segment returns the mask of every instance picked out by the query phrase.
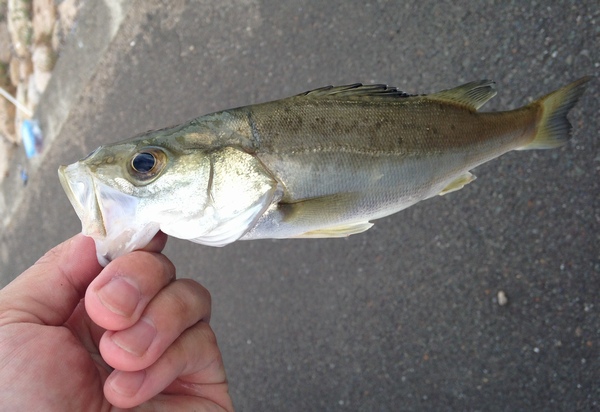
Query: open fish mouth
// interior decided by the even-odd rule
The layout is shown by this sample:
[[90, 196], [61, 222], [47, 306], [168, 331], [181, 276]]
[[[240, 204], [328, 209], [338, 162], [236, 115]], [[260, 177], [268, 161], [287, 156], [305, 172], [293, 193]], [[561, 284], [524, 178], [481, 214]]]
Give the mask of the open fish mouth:
[[58, 171], [60, 182], [77, 214], [82, 223], [82, 233], [95, 239], [106, 236], [106, 230], [100, 207], [97, 200], [95, 186], [93, 179], [86, 167], [79, 163], [75, 163], [68, 166], [60, 166]]
[[60, 181], [82, 224], [82, 234], [94, 238], [98, 261], [102, 266], [106, 266], [113, 259], [146, 245], [159, 230], [158, 224], [141, 220], [136, 214], [139, 201], [136, 197], [125, 194], [95, 179], [85, 164], [78, 162], [67, 166], [60, 166], [59, 175]]

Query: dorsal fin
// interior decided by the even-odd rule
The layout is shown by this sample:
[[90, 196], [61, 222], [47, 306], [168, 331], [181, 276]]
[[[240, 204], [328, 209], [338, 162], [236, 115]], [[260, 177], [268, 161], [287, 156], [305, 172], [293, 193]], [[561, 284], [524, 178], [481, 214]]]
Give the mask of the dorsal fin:
[[450, 89], [441, 91], [433, 94], [427, 95], [427, 98], [462, 104], [472, 109], [477, 110], [489, 100], [496, 95], [495, 82], [488, 80], [482, 80], [480, 81], [472, 82]]
[[381, 97], [404, 98], [412, 96], [393, 87], [382, 84], [364, 85], [361, 83], [355, 83], [355, 84], [339, 86], [326, 86], [299, 94], [298, 97], [316, 97], [316, 98], [329, 96], [342, 97]]
[[[359, 98], [367, 97], [372, 98], [405, 98], [423, 95], [412, 95], [399, 90], [395, 87], [388, 86], [383, 84], [364, 85], [361, 83], [339, 86], [327, 86], [305, 92], [295, 97], [303, 97], [324, 98], [328, 97]], [[426, 95], [426, 98], [461, 104], [473, 110], [477, 110], [491, 98], [496, 95], [495, 84], [492, 80], [480, 80], [482, 81], [471, 82], [451, 89], [445, 90], [432, 94]]]

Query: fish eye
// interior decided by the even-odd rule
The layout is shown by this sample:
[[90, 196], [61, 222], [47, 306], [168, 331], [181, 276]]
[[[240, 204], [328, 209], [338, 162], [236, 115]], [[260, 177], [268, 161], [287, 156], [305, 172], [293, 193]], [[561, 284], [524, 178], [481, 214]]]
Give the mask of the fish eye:
[[131, 158], [129, 165], [129, 172], [137, 181], [148, 182], [157, 176], [163, 170], [166, 163], [166, 154], [160, 149], [152, 147], [149, 148], [145, 148], [135, 153]]
[[133, 158], [131, 163], [133, 169], [139, 173], [149, 173], [154, 167], [156, 163], [156, 158], [152, 153], [146, 152], [136, 153]]

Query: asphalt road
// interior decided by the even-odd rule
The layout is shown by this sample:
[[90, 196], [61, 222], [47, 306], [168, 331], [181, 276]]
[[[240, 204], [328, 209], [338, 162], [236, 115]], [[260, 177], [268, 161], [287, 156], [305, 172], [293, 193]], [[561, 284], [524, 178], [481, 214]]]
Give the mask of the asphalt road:
[[[355, 410], [360, 411], [439, 410], [531, 411], [536, 410], [600, 410], [600, 178], [600, 106], [600, 9], [596, 1], [552, 1], [529, 6], [522, 2], [421, 1], [417, 2], [375, 1], [229, 0], [165, 1], [134, 1], [97, 67], [73, 105], [64, 124], [23, 192], [23, 203], [0, 235], [0, 260], [3, 285], [37, 259], [47, 249], [80, 230], [80, 224], [55, 176], [58, 165], [73, 162], [101, 144], [122, 139], [146, 130], [171, 125], [215, 110], [275, 99], [325, 85], [364, 82], [388, 83], [411, 93], [428, 93], [486, 77], [497, 80], [498, 94], [484, 109], [512, 109], [584, 75], [596, 76], [571, 116], [576, 131], [570, 144], [557, 150], [513, 152], [476, 169], [477, 181], [448, 196], [434, 198], [376, 223], [368, 232], [342, 240], [248, 241], [217, 249], [171, 239], [166, 250], [181, 276], [195, 277], [211, 291], [214, 303], [212, 324], [221, 344], [236, 406], [243, 411]], [[70, 41], [85, 59], [86, 43], [84, 18]], [[65, 53], [71, 61], [61, 61], [59, 67], [77, 68], [77, 53]], [[504, 291], [509, 303], [498, 305], [499, 291]]]

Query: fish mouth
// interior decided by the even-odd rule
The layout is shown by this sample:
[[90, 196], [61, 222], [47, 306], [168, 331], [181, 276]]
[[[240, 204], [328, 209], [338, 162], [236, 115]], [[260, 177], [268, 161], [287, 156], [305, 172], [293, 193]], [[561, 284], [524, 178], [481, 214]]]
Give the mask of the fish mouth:
[[61, 184], [78, 216], [82, 223], [82, 233], [95, 239], [106, 237], [106, 230], [102, 216], [101, 210], [97, 200], [94, 181], [91, 175], [85, 166], [78, 162], [67, 166], [63, 165], [59, 167], [58, 173]]
[[77, 162], [68, 166], [60, 166], [58, 172], [60, 181], [82, 224], [82, 233], [94, 239], [96, 247], [96, 254], [99, 262], [103, 267], [116, 258], [134, 250], [144, 247], [154, 236], [159, 231], [159, 224], [136, 218], [136, 215], [139, 199], [135, 197], [122, 192], [96, 179], [87, 166], [81, 162]]

